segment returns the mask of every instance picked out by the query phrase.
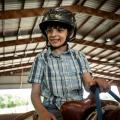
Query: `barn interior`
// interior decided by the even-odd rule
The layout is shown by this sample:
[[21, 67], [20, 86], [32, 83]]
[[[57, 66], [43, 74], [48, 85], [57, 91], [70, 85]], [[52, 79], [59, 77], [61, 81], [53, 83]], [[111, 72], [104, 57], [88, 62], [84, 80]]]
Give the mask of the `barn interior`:
[[[77, 34], [74, 41], [69, 43], [71, 48], [81, 51], [85, 53], [90, 64], [92, 72], [94, 77], [104, 78], [112, 85], [116, 86], [120, 95], [120, 0], [1, 0], [0, 3], [0, 91], [4, 90], [8, 90], [31, 89], [31, 85], [27, 81], [28, 77], [31, 67], [36, 55], [41, 52], [45, 50], [46, 43], [44, 37], [43, 37], [39, 28], [44, 12], [48, 10], [49, 8], [62, 6], [71, 11], [75, 14], [76, 21], [77, 25]], [[35, 120], [33, 111], [28, 111], [21, 119], [19, 114], [18, 120], [28, 119], [31, 120]], [[6, 119], [1, 115], [0, 120], [14, 120], [16, 116], [15, 117], [12, 112]]]

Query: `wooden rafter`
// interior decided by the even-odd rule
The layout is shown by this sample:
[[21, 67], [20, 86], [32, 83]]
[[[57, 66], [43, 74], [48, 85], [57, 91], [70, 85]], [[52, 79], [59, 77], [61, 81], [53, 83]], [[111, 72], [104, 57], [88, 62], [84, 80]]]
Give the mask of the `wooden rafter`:
[[[49, 9], [50, 8], [33, 8], [35, 9], [30, 9], [16, 10], [0, 11], [0, 19], [11, 19], [15, 18], [28, 17], [39, 16], [43, 14], [43, 13]], [[88, 14], [91, 16], [92, 16], [92, 15], [101, 17], [105, 19], [109, 19], [117, 21], [120, 21], [120, 15], [113, 13], [108, 12], [100, 10], [96, 10], [92, 8], [90, 8], [83, 6], [77, 5], [73, 5], [71, 6], [65, 6], [67, 7], [63, 6], [66, 8], [74, 12], [80, 12]]]
[[[92, 42], [91, 44], [91, 41], [83, 40], [76, 39], [72, 42], [75, 43], [91, 46], [94, 47], [103, 48], [101, 49], [112, 50], [120, 52], [118, 51], [120, 51], [120, 47], [115, 46], [111, 45], [107, 45], [103, 43]], [[45, 41], [43, 37], [38, 37], [40, 38], [32, 38], [35, 39], [31, 42], [31, 40], [30, 39], [26, 39], [18, 40], [19, 41], [14, 40], [8, 41], [0, 42], [0, 47], [6, 47], [16, 45], [20, 45], [25, 44], [32, 43], [41, 42]]]

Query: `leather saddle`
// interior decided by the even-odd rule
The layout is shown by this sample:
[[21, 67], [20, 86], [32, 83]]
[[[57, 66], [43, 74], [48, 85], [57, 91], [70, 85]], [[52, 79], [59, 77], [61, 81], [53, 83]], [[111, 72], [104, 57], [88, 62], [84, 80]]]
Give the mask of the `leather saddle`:
[[[61, 110], [60, 108], [63, 118], [63, 120], [88, 120], [89, 115], [93, 112], [96, 111], [96, 105], [95, 98], [89, 98], [88, 96], [88, 98], [81, 101], [69, 101], [64, 103], [61, 107]], [[108, 106], [113, 106], [118, 107], [119, 105], [119, 103], [114, 101], [108, 100], [101, 100], [101, 107], [105, 108], [103, 107]], [[93, 120], [92, 118], [91, 120]]]

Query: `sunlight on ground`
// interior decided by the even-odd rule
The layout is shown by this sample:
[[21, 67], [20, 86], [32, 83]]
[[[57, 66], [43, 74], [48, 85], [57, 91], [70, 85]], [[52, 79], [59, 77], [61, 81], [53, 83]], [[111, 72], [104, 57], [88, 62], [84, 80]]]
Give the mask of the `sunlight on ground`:
[[34, 110], [34, 108], [31, 102], [30, 93], [31, 95], [31, 89], [9, 89], [7, 90], [0, 90], [0, 96], [10, 94], [13, 96], [20, 96], [18, 97], [22, 98], [28, 102], [28, 105], [16, 106], [17, 107], [7, 108], [3, 108], [1, 109], [0, 107], [0, 114], [9, 113], [22, 113], [27, 112], [33, 110]]
[[[9, 94], [16, 96], [19, 96], [26, 100], [27, 100], [28, 104], [29, 105], [19, 106], [18, 108], [18, 106], [10, 108], [3, 108], [1, 109], [0, 107], [0, 114], [13, 113], [22, 113], [27, 112], [33, 110], [34, 110], [34, 108], [31, 102], [30, 93], [31, 95], [31, 89], [10, 89], [8, 90], [0, 90], [0, 96], [4, 95]], [[101, 93], [100, 96], [101, 99], [110, 100], [114, 100], [114, 98], [113, 98], [107, 93]], [[117, 96], [120, 96], [120, 95], [116, 86], [112, 86], [111, 89]], [[84, 98], [86, 98], [89, 94], [88, 92], [84, 91]]]

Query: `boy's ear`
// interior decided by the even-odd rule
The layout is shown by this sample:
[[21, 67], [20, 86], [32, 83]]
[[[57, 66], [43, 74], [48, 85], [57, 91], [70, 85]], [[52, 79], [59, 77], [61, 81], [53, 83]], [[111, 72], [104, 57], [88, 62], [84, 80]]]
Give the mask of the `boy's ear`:
[[70, 30], [72, 31], [69, 31], [68, 35], [70, 39], [72, 38], [74, 34], [74, 30]]

